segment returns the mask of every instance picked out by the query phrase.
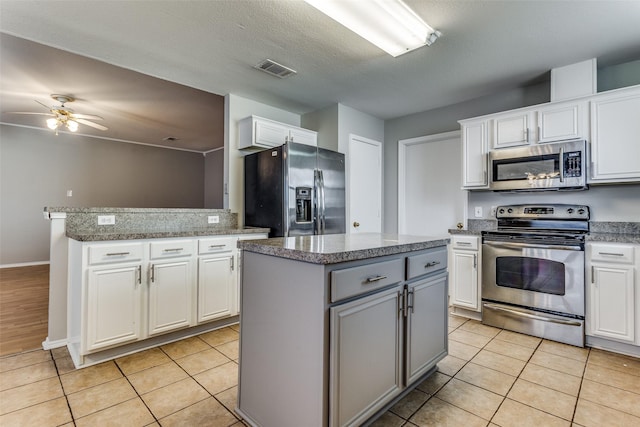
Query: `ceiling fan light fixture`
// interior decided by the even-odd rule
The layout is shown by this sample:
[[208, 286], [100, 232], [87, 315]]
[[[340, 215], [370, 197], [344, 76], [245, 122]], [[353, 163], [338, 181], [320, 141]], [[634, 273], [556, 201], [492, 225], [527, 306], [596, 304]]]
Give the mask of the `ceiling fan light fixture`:
[[78, 123], [72, 120], [67, 120], [65, 124], [68, 129], [72, 132], [76, 132], [78, 129]]
[[388, 53], [394, 57], [401, 55], [426, 45], [430, 46], [442, 33], [432, 28], [419, 16], [401, 0], [377, 0], [361, 1], [327, 0], [304, 0], [309, 4]]
[[57, 129], [58, 125], [58, 120], [54, 118], [49, 118], [51, 119], [47, 119], [46, 122], [48, 128], [53, 130]]

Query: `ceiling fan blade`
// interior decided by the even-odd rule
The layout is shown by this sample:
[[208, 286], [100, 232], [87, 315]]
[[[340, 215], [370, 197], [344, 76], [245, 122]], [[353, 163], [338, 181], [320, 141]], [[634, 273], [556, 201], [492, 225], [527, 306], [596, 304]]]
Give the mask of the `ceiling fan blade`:
[[50, 113], [46, 113], [28, 112], [5, 112], [3, 113], [10, 114], [19, 114], [38, 115], [42, 115], [55, 117], [55, 115]]
[[94, 123], [84, 119], [78, 119], [77, 116], [74, 120], [79, 123], [104, 131], [109, 129], [108, 128], [102, 125]]
[[81, 119], [98, 120], [103, 120], [103, 118], [99, 116], [93, 115], [80, 114], [72, 113], [71, 116], [77, 119]]
[[41, 105], [47, 109], [47, 110], [51, 110], [51, 107], [46, 105], [39, 101], [37, 100], [33, 100], [37, 103]]

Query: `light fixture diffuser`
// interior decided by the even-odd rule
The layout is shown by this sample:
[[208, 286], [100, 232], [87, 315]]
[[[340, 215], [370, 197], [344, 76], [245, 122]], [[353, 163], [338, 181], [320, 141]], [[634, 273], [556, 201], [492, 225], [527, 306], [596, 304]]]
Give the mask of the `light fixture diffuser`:
[[442, 34], [425, 23], [416, 13], [400, 0], [305, 0], [306, 2], [383, 50], [395, 57], [426, 45], [430, 45]]

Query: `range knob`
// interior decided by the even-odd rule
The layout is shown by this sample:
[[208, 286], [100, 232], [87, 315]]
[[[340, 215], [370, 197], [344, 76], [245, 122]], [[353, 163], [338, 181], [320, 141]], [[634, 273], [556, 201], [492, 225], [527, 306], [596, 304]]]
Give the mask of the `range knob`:
[[574, 211], [574, 209], [572, 208], [568, 208], [567, 211], [567, 213], [572, 214]]
[[499, 211], [500, 214], [504, 214], [505, 210], [504, 208], [500, 208]]
[[513, 209], [511, 208], [509, 208], [507, 212], [509, 213], [513, 213]]
[[579, 209], [578, 210], [578, 214], [583, 215], [585, 213], [585, 209], [581, 208]]

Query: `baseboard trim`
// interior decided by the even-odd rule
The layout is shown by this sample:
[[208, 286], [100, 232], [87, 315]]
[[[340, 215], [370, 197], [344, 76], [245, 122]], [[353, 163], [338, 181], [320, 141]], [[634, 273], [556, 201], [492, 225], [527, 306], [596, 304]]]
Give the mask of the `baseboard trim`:
[[0, 265], [0, 269], [7, 268], [25, 267], [32, 266], [45, 265], [50, 264], [50, 261], [38, 261], [34, 262], [19, 263], [9, 264], [4, 264]]
[[44, 350], [50, 350], [56, 348], [63, 347], [67, 345], [67, 341], [66, 339], [53, 341], [49, 341], [49, 337], [48, 337], [42, 342], [42, 346]]

